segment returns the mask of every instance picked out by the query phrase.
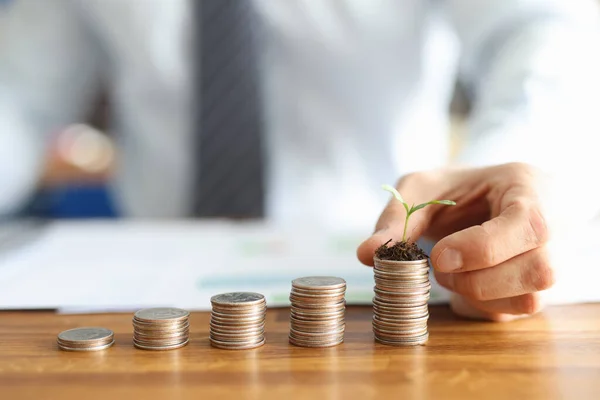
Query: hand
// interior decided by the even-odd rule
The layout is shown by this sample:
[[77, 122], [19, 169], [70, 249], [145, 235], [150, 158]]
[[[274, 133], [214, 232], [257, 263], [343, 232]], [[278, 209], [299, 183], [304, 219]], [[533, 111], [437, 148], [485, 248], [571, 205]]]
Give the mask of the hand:
[[[543, 180], [541, 174], [528, 165], [515, 163], [480, 169], [447, 169], [409, 174], [400, 180], [397, 188], [407, 202], [416, 204], [434, 199], [456, 200], [457, 206], [429, 206], [412, 215], [407, 231], [412, 242], [423, 236], [437, 242], [430, 255], [436, 278], [439, 284], [456, 293], [451, 302], [452, 310], [463, 316], [501, 321], [536, 313], [542, 308], [539, 292], [553, 286], [554, 277], [546, 246], [550, 230], [544, 215], [540, 201]], [[376, 232], [358, 247], [358, 257], [365, 265], [373, 265], [373, 255], [376, 248], [390, 239], [401, 240], [404, 225], [405, 211], [401, 203], [392, 199], [382, 213], [376, 226]]]

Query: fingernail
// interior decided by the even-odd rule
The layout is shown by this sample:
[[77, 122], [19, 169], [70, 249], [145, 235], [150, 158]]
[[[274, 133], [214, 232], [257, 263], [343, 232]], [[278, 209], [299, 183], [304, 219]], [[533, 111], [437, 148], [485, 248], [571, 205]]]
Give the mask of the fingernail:
[[458, 251], [450, 248], [443, 251], [437, 260], [436, 266], [439, 271], [446, 272], [450, 272], [455, 271], [463, 267], [463, 261], [461, 253]]

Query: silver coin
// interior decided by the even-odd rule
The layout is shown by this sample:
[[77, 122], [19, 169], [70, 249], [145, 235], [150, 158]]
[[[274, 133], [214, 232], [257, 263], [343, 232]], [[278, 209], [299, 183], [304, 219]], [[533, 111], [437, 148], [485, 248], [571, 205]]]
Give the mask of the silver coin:
[[305, 295], [309, 296], [324, 297], [345, 294], [346, 290], [345, 286], [340, 288], [328, 289], [305, 289], [292, 286], [291, 292], [300, 295]]
[[314, 306], [325, 307], [331, 304], [336, 304], [343, 300], [344, 300], [344, 296], [340, 296], [333, 298], [330, 300], [326, 300], [304, 297], [298, 297], [292, 294], [291, 294], [289, 298], [291, 304], [293, 304], [296, 306]]
[[398, 314], [423, 313], [428, 313], [428, 304], [426, 303], [419, 306], [410, 306], [404, 307], [398, 306], [382, 305], [378, 299], [377, 304], [373, 302], [373, 308], [381, 312], [393, 314]]
[[394, 325], [384, 325], [377, 322], [373, 322], [373, 331], [383, 335], [396, 336], [414, 336], [428, 331], [427, 325], [423, 324], [418, 325], [418, 324], [406, 326]]
[[137, 332], [144, 335], [151, 336], [157, 336], [172, 335], [189, 331], [189, 326], [186, 326], [182, 328], [173, 329], [165, 330], [167, 329], [162, 330], [150, 329], [142, 329], [138, 327], [134, 326], [134, 332]]
[[235, 335], [223, 335], [212, 332], [209, 334], [209, 338], [215, 340], [229, 343], [233, 344], [250, 343], [254, 343], [264, 339], [264, 333], [260, 333], [252, 335], [237, 336]]
[[59, 338], [57, 341], [58, 345], [66, 347], [75, 348], [91, 348], [105, 345], [115, 340], [114, 339], [113, 337], [110, 337], [105, 340], [101, 340], [92, 342], [75, 342], [61, 341]]
[[413, 314], [405, 315], [387, 314], [383, 314], [377, 311], [374, 311], [374, 318], [385, 323], [394, 323], [398, 324], [403, 323], [411, 323], [411, 321], [424, 317], [428, 318], [430, 314]]
[[427, 274], [431, 271], [429, 265], [425, 265], [408, 267], [387, 267], [379, 265], [375, 265], [373, 268], [374, 273], [385, 275], [416, 275]]
[[310, 327], [312, 326], [331, 327], [335, 326], [339, 324], [343, 324], [345, 320], [344, 318], [340, 318], [328, 320], [318, 320], [316, 321], [312, 320], [305, 321], [307, 320], [300, 320], [291, 315], [290, 319], [290, 323], [294, 326], [306, 326]]
[[428, 315], [428, 309], [422, 305], [421, 306], [401, 307], [385, 307], [375, 304], [373, 306], [374, 313], [388, 316], [391, 318], [407, 318], [418, 317]]
[[220, 325], [212, 322], [208, 325], [211, 331], [218, 331], [224, 333], [237, 333], [241, 334], [246, 333], [250, 333], [261, 330], [264, 330], [265, 324], [263, 323], [255, 325], [243, 326], [234, 326]]
[[150, 347], [169, 347], [178, 345], [188, 341], [190, 337], [185, 337], [180, 339], [174, 340], [164, 340], [158, 341], [146, 340], [142, 340], [138, 338], [134, 337], [134, 343], [141, 346]]
[[229, 293], [225, 293], [217, 295], [211, 297], [211, 303], [223, 305], [246, 305], [259, 304], [265, 301], [265, 297], [261, 293], [247, 292], [233, 292]]
[[263, 313], [267, 311], [267, 307], [265, 303], [256, 306], [252, 305], [253, 306], [247, 306], [241, 307], [233, 306], [229, 305], [224, 307], [217, 306], [216, 304], [213, 304], [212, 311], [220, 314], [229, 315], [247, 315], [258, 314]]
[[228, 325], [236, 325], [257, 324], [262, 323], [266, 320], [266, 316], [263, 314], [250, 317], [224, 317], [213, 312], [211, 316], [211, 320], [219, 324]]
[[341, 325], [333, 329], [326, 331], [326, 333], [316, 332], [306, 332], [301, 330], [297, 330], [291, 327], [290, 334], [294, 334], [296, 337], [303, 338], [318, 338], [326, 336], [336, 336], [345, 333], [345, 325]]
[[328, 347], [337, 343], [341, 343], [344, 339], [344, 335], [333, 336], [329, 336], [320, 338], [314, 340], [302, 338], [299, 338], [290, 333], [289, 337], [290, 343], [306, 347]]
[[427, 323], [430, 314], [426, 314], [419, 317], [411, 318], [399, 318], [392, 315], [385, 314], [383, 315], [378, 315], [374, 316], [374, 319], [385, 324], [386, 323], [399, 323], [406, 324]]
[[376, 341], [382, 344], [393, 346], [409, 346], [422, 345], [428, 342], [429, 337], [429, 333], [426, 333], [420, 336], [407, 339], [390, 340], [379, 337], [375, 334], [375, 341]]
[[406, 296], [392, 296], [382, 295], [380, 291], [380, 293], [376, 293], [376, 296], [373, 300], [373, 304], [375, 304], [387, 307], [418, 306], [416, 305], [422, 306], [428, 303], [430, 297], [430, 293], [418, 295]]
[[84, 327], [82, 328], [78, 328], [67, 330], [62, 332], [58, 334], [58, 339], [64, 342], [75, 342], [79, 343], [86, 342], [95, 342], [101, 340], [110, 340], [114, 335], [113, 331], [105, 328], [95, 327]]
[[309, 327], [303, 326], [298, 326], [296, 325], [291, 327], [290, 330], [293, 330], [294, 332], [298, 332], [324, 335], [333, 332], [345, 331], [345, 324], [342, 324], [335, 327], [331, 327], [313, 326]]
[[393, 338], [398, 337], [412, 337], [421, 335], [427, 332], [428, 330], [426, 326], [414, 327], [409, 328], [411, 329], [403, 330], [400, 328], [389, 329], [385, 329], [379, 326], [375, 323], [373, 323], [373, 330], [378, 336], [383, 337]]
[[133, 341], [135, 347], [143, 350], [147, 350], [162, 351], [177, 349], [183, 347], [188, 344], [189, 340], [187, 340], [184, 342], [172, 345], [164, 346], [151, 346], [145, 345], [138, 343], [134, 340], [134, 343]]
[[427, 290], [432, 286], [428, 277], [427, 277], [423, 279], [418, 281], [414, 279], [409, 279], [399, 280], [393, 281], [385, 279], [375, 278], [375, 286], [381, 288], [381, 286], [385, 286], [394, 289], [416, 289]]
[[184, 319], [189, 317], [189, 312], [183, 309], [166, 307], [167, 308], [153, 308], [143, 309], [136, 312], [134, 316], [137, 320], [140, 320], [146, 322], [172, 322], [172, 321]]
[[312, 301], [332, 302], [336, 301], [335, 299], [341, 298], [342, 300], [345, 296], [345, 291], [334, 293], [325, 294], [319, 293], [311, 294], [296, 292], [298, 291], [291, 289], [290, 296], [302, 298], [305, 298]]
[[174, 320], [170, 320], [150, 321], [140, 320], [135, 317], [132, 320], [132, 324], [139, 327], [143, 329], [158, 329], [156, 330], [164, 329], [175, 329], [183, 327], [189, 324], [189, 318], [186, 317], [182, 319]]
[[386, 260], [382, 260], [374, 256], [374, 265], [378, 267], [400, 268], [404, 268], [417, 267], [427, 264], [429, 264], [429, 259], [416, 260], [412, 261], [404, 261]]
[[290, 314], [290, 320], [295, 323], [305, 324], [310, 325], [310, 324], [314, 325], [317, 324], [321, 325], [325, 324], [342, 323], [345, 319], [344, 315], [338, 316], [331, 318], [305, 318], [296, 314]]
[[61, 350], [68, 351], [78, 351], [85, 352], [98, 351], [106, 349], [112, 346], [115, 342], [114, 340], [106, 344], [100, 345], [102, 346], [86, 347], [70, 347], [63, 345], [59, 343], [58, 346]]
[[172, 334], [152, 335], [147, 335], [142, 332], [134, 331], [134, 337], [135, 337], [146, 340], [170, 340], [189, 336], [189, 332], [187, 329], [186, 331], [178, 332], [173, 332]]
[[335, 303], [311, 303], [296, 301], [295, 300], [291, 302], [292, 306], [296, 308], [311, 309], [316, 311], [317, 310], [341, 309], [344, 308], [346, 303], [345, 300]]
[[297, 287], [303, 289], [315, 289], [340, 288], [346, 286], [346, 281], [341, 278], [329, 276], [311, 276], [309, 277], [305, 277], [294, 279], [292, 282], [292, 286]]
[[289, 343], [296, 346], [301, 347], [317, 348], [322, 347], [331, 347], [336, 346], [344, 342], [344, 336], [332, 340], [319, 342], [299, 340], [291, 336], [289, 338]]
[[231, 350], [246, 350], [256, 348], [264, 345], [266, 341], [263, 337], [263, 339], [257, 342], [243, 343], [231, 343], [217, 340], [213, 339], [209, 339], [212, 346], [220, 349]]
[[300, 306], [292, 305], [290, 309], [291, 312], [301, 315], [318, 317], [321, 316], [329, 316], [337, 314], [343, 315], [345, 312], [345, 303], [341, 303], [332, 307], [327, 306], [316, 308], [308, 308]]

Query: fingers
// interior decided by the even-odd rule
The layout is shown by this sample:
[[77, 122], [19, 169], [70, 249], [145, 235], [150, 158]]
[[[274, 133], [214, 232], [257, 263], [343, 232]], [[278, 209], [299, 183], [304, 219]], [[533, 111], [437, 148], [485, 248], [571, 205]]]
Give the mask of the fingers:
[[[382, 213], [376, 225], [375, 233], [361, 244], [357, 251], [357, 256], [363, 264], [373, 266], [373, 254], [377, 248], [389, 240], [398, 241], [402, 240], [406, 215], [406, 210], [402, 204], [393, 197]], [[442, 175], [437, 172], [430, 171], [428, 172], [419, 172], [406, 175], [398, 182], [397, 188], [409, 205], [413, 203], [419, 204], [437, 198], [441, 188]], [[416, 242], [427, 229], [436, 206], [429, 206], [411, 215], [406, 231], [407, 237]]]
[[[509, 306], [512, 299], [508, 299], [494, 300], [486, 302], [479, 302], [467, 299], [457, 294], [453, 294], [450, 301], [450, 306], [453, 312], [457, 315], [471, 319], [477, 319], [498, 322], [507, 322], [526, 317], [533, 313], [510, 313], [516, 311]], [[542, 307], [539, 295], [535, 294], [522, 295], [528, 298], [523, 302], [535, 305], [538, 312]]]
[[485, 301], [474, 301], [467, 299], [474, 307], [485, 312], [493, 314], [498, 314], [521, 315], [521, 316], [532, 315], [540, 311], [542, 308], [541, 296], [537, 293], [530, 293], [510, 298]]
[[545, 222], [536, 199], [530, 188], [525, 186], [512, 186], [508, 191], [490, 202], [499, 204], [500, 214], [496, 217], [482, 224], [459, 231], [439, 241], [432, 251], [431, 258], [433, 266], [441, 272], [457, 272], [477, 270], [494, 266], [523, 253], [543, 245], [548, 239], [548, 233]]
[[[519, 296], [538, 292], [550, 288], [554, 282], [554, 275], [546, 249], [542, 247], [528, 252], [491, 268], [460, 273], [443, 273], [435, 270], [435, 277], [439, 284], [469, 299], [482, 302], [501, 299], [506, 301], [498, 303], [508, 310], [513, 310], [509, 313], [527, 313], [533, 306], [526, 303], [527, 297], [519, 298]], [[516, 298], [511, 302], [506, 302], [510, 298]]]

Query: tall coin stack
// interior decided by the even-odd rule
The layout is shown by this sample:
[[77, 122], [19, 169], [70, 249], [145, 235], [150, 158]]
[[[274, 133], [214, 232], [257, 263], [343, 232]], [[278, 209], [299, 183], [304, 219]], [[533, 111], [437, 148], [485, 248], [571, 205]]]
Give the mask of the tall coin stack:
[[374, 259], [375, 295], [373, 302], [374, 315], [373, 320], [373, 329], [376, 341], [386, 345], [399, 346], [421, 345], [426, 343], [429, 337], [427, 325], [429, 316], [428, 309], [428, 301], [430, 297], [429, 265], [427, 259], [415, 261], [397, 261]]
[[237, 350], [256, 348], [265, 344], [264, 332], [267, 306], [265, 298], [262, 294], [250, 292], [235, 292], [216, 295], [211, 298], [212, 310], [210, 324], [210, 341], [213, 347], [224, 349]]
[[171, 350], [185, 346], [189, 340], [189, 312], [178, 308], [151, 308], [137, 311], [133, 318], [134, 337], [133, 342], [135, 347], [146, 350]]
[[110, 347], [114, 344], [114, 332], [106, 328], [90, 327], [65, 330], [58, 335], [57, 342], [60, 349], [68, 351], [96, 351], [106, 349]]
[[294, 345], [304, 347], [328, 347], [337, 345], [343, 342], [345, 327], [345, 300], [346, 282], [342, 278], [323, 276], [297, 278], [292, 281], [292, 288], [290, 296], [291, 306], [290, 329], [289, 342]]

